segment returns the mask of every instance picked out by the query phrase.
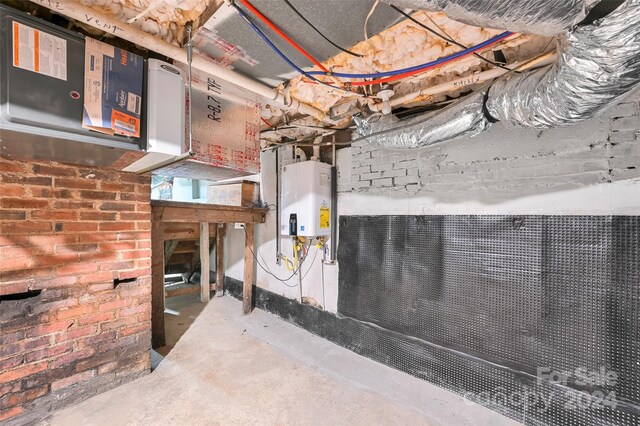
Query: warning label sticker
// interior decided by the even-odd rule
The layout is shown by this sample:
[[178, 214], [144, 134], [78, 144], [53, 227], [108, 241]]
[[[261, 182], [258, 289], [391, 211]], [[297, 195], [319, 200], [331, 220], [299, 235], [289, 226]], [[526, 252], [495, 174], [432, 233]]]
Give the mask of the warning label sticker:
[[323, 208], [320, 208], [320, 228], [329, 228], [330, 226], [330, 209], [325, 207], [321, 207]]
[[67, 81], [67, 57], [66, 40], [13, 21], [13, 66], [59, 79]]

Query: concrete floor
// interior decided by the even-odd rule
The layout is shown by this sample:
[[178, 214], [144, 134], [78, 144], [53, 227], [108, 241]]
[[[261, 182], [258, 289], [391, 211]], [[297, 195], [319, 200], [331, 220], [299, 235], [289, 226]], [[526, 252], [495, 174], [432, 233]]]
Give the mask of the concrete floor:
[[428, 383], [362, 357], [322, 339], [267, 313], [257, 310], [248, 316], [241, 316], [241, 303], [231, 297], [213, 298], [154, 372], [147, 376], [54, 414], [47, 422], [52, 425], [215, 425], [274, 424], [309, 425], [514, 425], [518, 424], [496, 413]]

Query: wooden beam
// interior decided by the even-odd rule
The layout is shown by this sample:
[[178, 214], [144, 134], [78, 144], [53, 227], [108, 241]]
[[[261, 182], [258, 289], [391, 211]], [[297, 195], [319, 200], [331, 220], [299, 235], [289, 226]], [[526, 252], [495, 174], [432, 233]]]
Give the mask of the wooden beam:
[[254, 223], [245, 223], [245, 229], [246, 233], [245, 240], [244, 265], [243, 290], [243, 314], [249, 314], [252, 309], [252, 293], [254, 260], [253, 249], [254, 243]]
[[225, 224], [220, 224], [216, 226], [218, 227], [216, 239], [216, 296], [221, 298], [224, 294], [224, 248]]
[[201, 302], [208, 302], [210, 299], [210, 294], [211, 290], [210, 285], [210, 256], [209, 249], [210, 245], [209, 226], [209, 222], [200, 222], [200, 251], [201, 273], [200, 277], [201, 295]]
[[[182, 240], [186, 241], [191, 240], [199, 240], [200, 233], [199, 228], [199, 223], [168, 223], [165, 225], [164, 236], [165, 240]], [[210, 227], [210, 235], [215, 237], [216, 228], [214, 227]]]
[[152, 222], [151, 230], [152, 248], [151, 258], [152, 282], [152, 310], [151, 314], [152, 328], [152, 347], [158, 348], [166, 345], [164, 317], [165, 302], [164, 279], [164, 272], [165, 268], [164, 261], [164, 245], [163, 230], [164, 224], [161, 222]]
[[230, 206], [212, 205], [193, 203], [182, 203], [157, 200], [152, 200], [152, 216], [154, 221], [175, 222], [179, 223], [190, 222], [229, 223], [239, 222], [246, 223], [264, 223], [267, 211], [267, 209]]

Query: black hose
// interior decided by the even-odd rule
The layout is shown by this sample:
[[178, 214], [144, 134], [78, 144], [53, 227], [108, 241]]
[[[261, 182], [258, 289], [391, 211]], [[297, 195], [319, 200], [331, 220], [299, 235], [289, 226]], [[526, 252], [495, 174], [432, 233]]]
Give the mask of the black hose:
[[295, 13], [317, 33], [325, 40], [333, 46], [342, 51], [353, 56], [358, 57], [362, 57], [362, 55], [357, 54], [342, 47], [338, 45], [331, 40], [327, 37], [317, 28], [298, 11], [288, 0], [283, 0], [291, 9]]

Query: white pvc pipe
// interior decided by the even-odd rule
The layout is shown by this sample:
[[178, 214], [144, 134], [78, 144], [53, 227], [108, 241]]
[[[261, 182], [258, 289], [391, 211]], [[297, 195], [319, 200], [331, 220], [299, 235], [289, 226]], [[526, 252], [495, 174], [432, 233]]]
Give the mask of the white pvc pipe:
[[[389, 101], [390, 106], [394, 107], [406, 104], [416, 100], [420, 97], [425, 96], [432, 96], [459, 90], [465, 87], [485, 82], [501, 76], [514, 69], [529, 69], [538, 66], [548, 65], [553, 62], [556, 55], [555, 51], [540, 56], [532, 60], [523, 62], [517, 62], [506, 66], [509, 70], [497, 67], [490, 70], [471, 75], [430, 87], [409, 94], [394, 98]], [[383, 107], [383, 103], [370, 104], [370, 110], [377, 112], [381, 111]]]
[[[186, 50], [168, 43], [154, 36], [105, 14], [99, 12], [78, 2], [69, 0], [30, 0], [34, 3], [44, 6], [53, 12], [75, 20], [125, 40], [183, 63], [187, 64], [187, 54]], [[320, 110], [292, 98], [291, 103], [287, 102], [282, 94], [276, 89], [267, 86], [259, 82], [210, 62], [199, 56], [194, 55], [192, 64], [194, 68], [220, 78], [261, 96], [286, 109], [298, 111], [303, 114], [310, 115], [317, 119], [322, 120], [326, 119], [326, 115]]]

